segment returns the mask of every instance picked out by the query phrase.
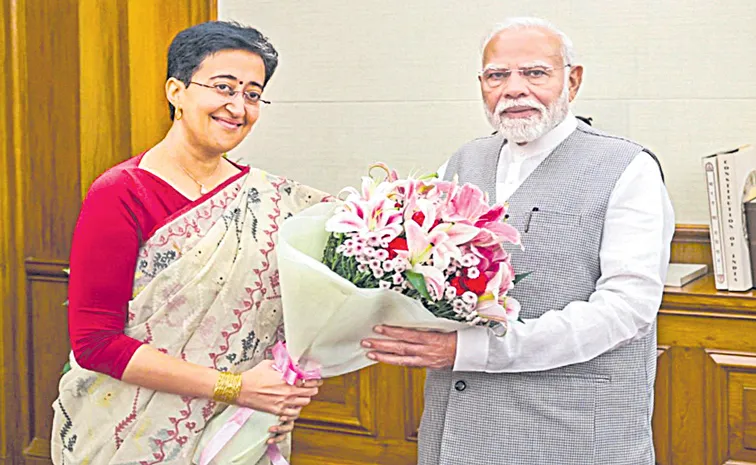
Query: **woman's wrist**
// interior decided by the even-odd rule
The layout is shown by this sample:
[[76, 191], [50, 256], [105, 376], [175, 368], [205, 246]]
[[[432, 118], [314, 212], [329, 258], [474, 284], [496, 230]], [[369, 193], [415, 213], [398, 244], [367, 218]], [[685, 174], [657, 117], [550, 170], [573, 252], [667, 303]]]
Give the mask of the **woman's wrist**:
[[235, 404], [240, 395], [242, 386], [242, 375], [237, 373], [223, 372], [219, 372], [219, 375], [214, 386], [212, 399], [218, 402], [229, 404]]

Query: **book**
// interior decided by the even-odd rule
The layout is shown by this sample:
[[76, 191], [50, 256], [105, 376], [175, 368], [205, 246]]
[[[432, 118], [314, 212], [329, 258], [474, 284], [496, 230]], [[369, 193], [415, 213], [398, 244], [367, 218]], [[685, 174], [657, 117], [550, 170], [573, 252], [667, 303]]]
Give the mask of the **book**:
[[[750, 254], [752, 276], [756, 277], [756, 197], [745, 204], [745, 208], [746, 228], [748, 235]], [[756, 179], [754, 179], [754, 185], [756, 189]], [[756, 196], [756, 192], [754, 192], [754, 196]]]
[[715, 285], [716, 289], [723, 290], [728, 290], [727, 272], [726, 274], [724, 244], [722, 235], [721, 208], [719, 181], [717, 158], [717, 154], [705, 156], [702, 160], [706, 183], [709, 211], [709, 225], [713, 270]]
[[681, 287], [706, 274], [708, 270], [707, 264], [692, 264], [670, 263], [668, 269], [665, 282], [665, 286], [677, 287]]
[[750, 145], [745, 145], [729, 151], [718, 153], [717, 157], [720, 193], [722, 229], [721, 233], [723, 237], [728, 288], [732, 291], [741, 291], [750, 290], [753, 286], [753, 278], [750, 263], [750, 253], [745, 219], [744, 204], [749, 201], [749, 197], [756, 191], [756, 148]]

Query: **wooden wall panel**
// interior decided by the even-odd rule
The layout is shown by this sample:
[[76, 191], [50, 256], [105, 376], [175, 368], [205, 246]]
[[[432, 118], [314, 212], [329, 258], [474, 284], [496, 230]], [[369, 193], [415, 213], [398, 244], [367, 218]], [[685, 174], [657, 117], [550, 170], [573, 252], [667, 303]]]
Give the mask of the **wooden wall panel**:
[[12, 51], [13, 34], [12, 29], [14, 22], [11, 17], [11, 5], [9, 0], [0, 0], [0, 73], [7, 77], [0, 82], [0, 238], [0, 314], [0, 464], [9, 463], [12, 452], [12, 430], [6, 427], [5, 419], [15, 415], [13, 389], [14, 360], [13, 355], [13, 310], [15, 306], [15, 282], [14, 263], [16, 263], [15, 242], [15, 230], [13, 223], [15, 206], [14, 177], [13, 110], [13, 70]]
[[25, 286], [23, 279], [23, 227], [21, 182], [22, 176], [18, 163], [25, 154], [26, 123], [23, 119], [26, 103], [24, 97], [26, 92], [25, 9], [15, 0], [0, 0], [0, 17], [3, 23], [0, 27], [0, 60], [3, 80], [0, 89], [0, 154], [0, 210], [0, 243], [0, 268], [0, 347], [2, 368], [0, 372], [0, 413], [0, 464], [15, 464], [22, 442], [22, 428], [18, 420], [22, 411], [20, 403], [23, 381], [18, 375], [18, 361], [16, 355], [23, 348], [16, 333], [25, 329], [24, 321], [20, 320], [24, 307], [23, 298]]
[[706, 385], [713, 403], [711, 409], [705, 410], [716, 415], [705, 426], [710, 431], [708, 437], [715, 438], [712, 447], [717, 452], [713, 455], [720, 464], [728, 460], [734, 463], [756, 463], [756, 354], [747, 354], [712, 351], [707, 353], [713, 362], [708, 365], [709, 377], [713, 382]]
[[[73, 231], [81, 199], [80, 183], [79, 92], [78, 0], [39, 0], [24, 3], [26, 24], [25, 33], [27, 69], [24, 122], [29, 135], [25, 149], [26, 155], [20, 159], [18, 168], [22, 174], [22, 205], [35, 207], [22, 209], [25, 238], [23, 256], [44, 262], [67, 260]], [[27, 281], [24, 332], [18, 335], [25, 350], [18, 352], [18, 369], [21, 381], [21, 417], [23, 454], [27, 463], [35, 463], [49, 455], [44, 445], [49, 441], [53, 394], [61, 365], [46, 365], [39, 362], [53, 359], [60, 360], [62, 354], [49, 351], [66, 348], [68, 331], [60, 323], [66, 319], [61, 304], [65, 299], [63, 281], [52, 294], [49, 288], [35, 285], [35, 276], [24, 273]], [[41, 326], [42, 331], [35, 333], [35, 323], [48, 320], [56, 324]], [[57, 300], [56, 315], [51, 313], [51, 300]]]
[[171, 124], [164, 88], [167, 64], [165, 60], [170, 43], [176, 33], [190, 25], [216, 18], [217, 14], [217, 6], [214, 0], [188, 0], [176, 1], [130, 0], [128, 7], [128, 19], [131, 120], [131, 146], [133, 151], [140, 152], [149, 148], [162, 138]]
[[[64, 302], [66, 295], [66, 276], [62, 271], [68, 259], [71, 237], [83, 195], [93, 180], [107, 168], [133, 155], [132, 140], [147, 140], [131, 134], [132, 121], [136, 121], [139, 134], [150, 133], [152, 142], [165, 131], [166, 125], [142, 115], [163, 109], [156, 99], [136, 99], [136, 117], [131, 100], [149, 88], [162, 98], [165, 64], [165, 47], [157, 47], [149, 41], [171, 40], [173, 32], [215, 16], [215, 0], [166, 0], [159, 2], [143, 0], [0, 0], [0, 58], [3, 74], [0, 96], [0, 249], [0, 389], [0, 464], [49, 464], [49, 438], [52, 415], [51, 402], [57, 394], [58, 377], [69, 350]], [[132, 59], [142, 72], [161, 69], [155, 82], [130, 79]]]
[[357, 372], [327, 380], [322, 389], [320, 394], [304, 412], [300, 421], [300, 426], [307, 427], [311, 429], [340, 432], [373, 437], [377, 436], [376, 423], [376, 401], [375, 368], [368, 368]]
[[33, 356], [27, 371], [19, 374], [29, 379], [30, 393], [29, 411], [30, 421], [29, 435], [31, 439], [24, 453], [27, 457], [49, 459], [49, 443], [52, 424], [51, 406], [58, 393], [57, 385], [70, 348], [67, 336], [67, 317], [65, 309], [67, 275], [64, 271], [66, 263], [62, 261], [41, 261], [27, 260], [26, 265], [26, 273], [28, 281], [28, 307], [32, 312], [29, 316], [28, 326], [30, 334], [44, 334], [50, 337], [31, 337], [27, 344], [29, 351]]
[[425, 370], [419, 369], [405, 369], [405, 380], [404, 427], [405, 439], [416, 442], [418, 439], [418, 432], [423, 410], [424, 384], [426, 375]]
[[25, 205], [36, 207], [24, 210], [25, 230], [33, 233], [26, 236], [25, 256], [46, 259], [67, 259], [73, 230], [81, 199], [79, 185], [79, 103], [78, 2], [74, 0], [36, 0], [21, 3], [26, 7], [26, 68], [28, 68], [25, 116], [26, 129], [30, 135], [26, 145], [26, 154], [18, 168], [24, 173], [23, 200]]
[[81, 146], [80, 176], [81, 196], [85, 195], [92, 182], [107, 169], [132, 156], [130, 140], [130, 118], [128, 44], [127, 10], [125, 1], [91, 0], [79, 0], [79, 43], [80, 75], [79, 97]]
[[654, 410], [652, 425], [655, 441], [656, 464], [661, 465], [668, 465], [672, 463], [671, 452], [671, 439], [672, 435], [671, 426], [671, 398], [673, 394], [671, 381], [673, 361], [673, 356], [668, 347], [660, 347], [657, 352], [657, 371], [655, 387]]

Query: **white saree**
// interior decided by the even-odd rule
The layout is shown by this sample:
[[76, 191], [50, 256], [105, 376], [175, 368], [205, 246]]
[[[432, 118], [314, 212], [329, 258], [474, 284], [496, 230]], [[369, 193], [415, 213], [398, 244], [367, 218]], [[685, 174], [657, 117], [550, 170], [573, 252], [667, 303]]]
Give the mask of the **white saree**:
[[[282, 335], [282, 313], [276, 249], [278, 228], [286, 218], [324, 199], [325, 193], [252, 169], [168, 220], [148, 238], [140, 249], [125, 333], [170, 355], [222, 371], [240, 372], [250, 369], [269, 355], [270, 349]], [[58, 397], [53, 404], [52, 457], [54, 464], [128, 465], [191, 464], [206, 425], [213, 420], [222, 421], [221, 414], [226, 407], [209, 399], [185, 397], [148, 390], [79, 367], [71, 355], [72, 369], [61, 378]], [[248, 457], [235, 457], [229, 463], [250, 463]], [[267, 457], [261, 457], [258, 463], [267, 463]], [[269, 416], [270, 425], [277, 420]]]

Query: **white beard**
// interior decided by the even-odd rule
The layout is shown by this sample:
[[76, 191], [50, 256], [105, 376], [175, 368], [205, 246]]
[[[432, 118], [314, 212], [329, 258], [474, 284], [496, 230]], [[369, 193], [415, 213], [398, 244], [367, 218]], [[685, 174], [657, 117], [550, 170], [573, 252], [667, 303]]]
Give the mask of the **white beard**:
[[[484, 104], [486, 115], [491, 125], [509, 141], [516, 143], [525, 143], [534, 141], [544, 135], [564, 120], [569, 110], [569, 90], [566, 83], [559, 98], [548, 107], [531, 98], [511, 99], [501, 99], [493, 112]], [[527, 118], [507, 118], [502, 115], [506, 109], [517, 106], [525, 106], [537, 109], [540, 113]]]

